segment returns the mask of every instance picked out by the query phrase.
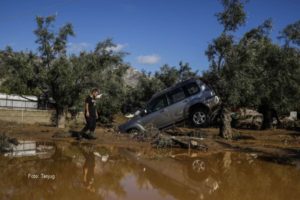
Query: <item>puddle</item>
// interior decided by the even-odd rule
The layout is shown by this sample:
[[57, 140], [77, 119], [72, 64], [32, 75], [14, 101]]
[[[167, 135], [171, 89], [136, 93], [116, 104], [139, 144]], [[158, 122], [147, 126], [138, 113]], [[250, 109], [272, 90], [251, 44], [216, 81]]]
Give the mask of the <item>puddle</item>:
[[[280, 164], [263, 159], [255, 153], [239, 153], [227, 152], [210, 155], [201, 153], [178, 150], [151, 151], [151, 156], [146, 150], [136, 151], [110, 146], [99, 146], [81, 143], [21, 141], [19, 145], [14, 147], [13, 151], [0, 155], [0, 199], [127, 199], [141, 199], [145, 200], [176, 199], [184, 200], [189, 199], [252, 199], [298, 199], [300, 194], [300, 172], [299, 165], [292, 165]], [[157, 154], [164, 154], [158, 157]]]
[[17, 145], [11, 143], [6, 150], [8, 152], [4, 153], [5, 158], [6, 157], [17, 157], [36, 156], [42, 156], [51, 155], [54, 151], [54, 143], [48, 142], [44, 142], [28, 141], [20, 140]]

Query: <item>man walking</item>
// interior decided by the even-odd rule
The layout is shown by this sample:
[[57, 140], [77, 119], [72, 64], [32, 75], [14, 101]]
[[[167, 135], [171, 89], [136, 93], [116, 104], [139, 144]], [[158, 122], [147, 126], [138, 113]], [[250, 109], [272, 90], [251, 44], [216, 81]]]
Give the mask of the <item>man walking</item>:
[[99, 94], [99, 90], [95, 88], [95, 89], [92, 90], [90, 95], [86, 98], [85, 103], [85, 114], [86, 124], [84, 128], [82, 130], [80, 135], [79, 136], [79, 140], [83, 134], [84, 135], [89, 139], [96, 139], [94, 131], [95, 131], [96, 125], [96, 121], [98, 117], [98, 115], [96, 105], [96, 98]]

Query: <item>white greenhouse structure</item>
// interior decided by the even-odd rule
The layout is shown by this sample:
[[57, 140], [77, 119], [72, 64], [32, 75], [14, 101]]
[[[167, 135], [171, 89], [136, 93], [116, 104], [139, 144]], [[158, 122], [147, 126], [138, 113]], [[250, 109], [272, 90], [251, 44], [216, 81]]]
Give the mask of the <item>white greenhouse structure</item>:
[[0, 93], [0, 108], [9, 108], [28, 109], [37, 109], [38, 107], [38, 98], [35, 96], [30, 96], [26, 95], [22, 96], [16, 95], [10, 95], [2, 93]]

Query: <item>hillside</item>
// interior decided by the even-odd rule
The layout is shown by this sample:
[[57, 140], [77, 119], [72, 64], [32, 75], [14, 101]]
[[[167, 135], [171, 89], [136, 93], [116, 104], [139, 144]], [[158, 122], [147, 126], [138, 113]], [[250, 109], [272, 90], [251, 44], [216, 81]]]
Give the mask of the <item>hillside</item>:
[[134, 68], [130, 67], [129, 67], [126, 72], [123, 78], [125, 82], [125, 84], [129, 86], [134, 87], [138, 84], [138, 81], [139, 77], [143, 74], [141, 72]]

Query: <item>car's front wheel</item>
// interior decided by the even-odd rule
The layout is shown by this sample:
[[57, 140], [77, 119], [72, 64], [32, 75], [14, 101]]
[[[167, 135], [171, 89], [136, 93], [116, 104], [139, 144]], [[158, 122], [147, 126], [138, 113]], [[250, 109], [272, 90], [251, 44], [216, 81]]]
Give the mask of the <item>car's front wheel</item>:
[[133, 128], [128, 131], [128, 132], [131, 138], [136, 140], [139, 141], [145, 141], [146, 137], [145, 132], [143, 132], [135, 128]]
[[127, 133], [131, 135], [136, 135], [140, 134], [140, 130], [139, 130], [135, 128], [132, 128], [128, 130]]
[[193, 126], [198, 127], [206, 127], [208, 123], [208, 113], [205, 109], [201, 108], [198, 108], [192, 111], [191, 112], [190, 116], [190, 120]]

